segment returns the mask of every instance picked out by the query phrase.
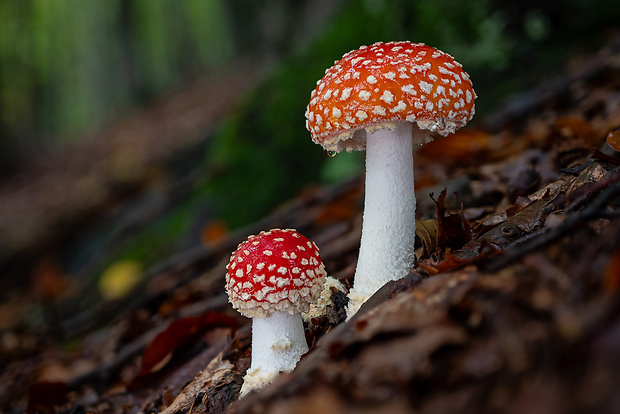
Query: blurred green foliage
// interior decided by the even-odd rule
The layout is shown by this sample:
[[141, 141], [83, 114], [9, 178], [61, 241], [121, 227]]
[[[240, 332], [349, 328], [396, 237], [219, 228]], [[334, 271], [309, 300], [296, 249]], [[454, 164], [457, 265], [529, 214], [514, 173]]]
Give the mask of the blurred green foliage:
[[233, 39], [224, 0], [131, 0], [0, 0], [0, 137], [0, 175], [9, 169], [16, 156], [26, 156], [41, 146], [47, 147], [85, 132], [89, 132], [153, 98], [182, 81], [229, 59], [234, 51]]
[[[206, 204], [233, 229], [259, 218], [312, 183], [333, 183], [363, 170], [363, 154], [341, 154], [331, 159], [313, 142], [305, 128], [304, 112], [312, 89], [327, 68], [348, 51], [377, 41], [408, 40], [427, 43], [453, 55], [469, 73], [479, 96], [475, 123], [495, 108], [507, 95], [529, 88], [562, 71], [567, 59], [578, 52], [599, 50], [610, 33], [619, 29], [620, 11], [617, 0], [511, 1], [487, 0], [335, 0], [331, 2], [305, 0], [0, 0], [0, 173], [10, 170], [11, 163], [40, 146], [49, 146], [102, 125], [147, 102], [180, 83], [243, 54], [260, 63], [264, 55], [277, 58], [265, 78], [235, 113], [229, 115], [212, 138], [204, 157], [206, 175], [187, 202], [142, 233], [122, 255], [142, 257], [146, 261], [155, 260], [169, 248], [169, 242], [187, 233]], [[311, 17], [313, 7], [329, 9], [328, 18]]]
[[345, 53], [362, 45], [382, 41], [406, 39], [429, 44], [452, 54], [468, 70], [478, 94], [476, 122], [508, 95], [537, 84], [543, 79], [563, 70], [564, 63], [571, 54], [591, 46], [596, 51], [603, 44], [605, 31], [617, 24], [620, 12], [615, 1], [600, 1], [595, 8], [588, 1], [573, 0], [563, 1], [561, 7], [554, 1], [542, 1], [530, 4], [487, 0], [421, 0], [411, 1], [352, 0], [342, 2], [339, 8], [321, 29], [317, 37], [305, 47], [290, 51], [288, 55], [249, 98], [243, 107], [225, 122], [207, 155], [206, 163], [214, 170], [214, 177], [209, 186], [213, 196], [218, 197], [219, 213], [233, 227], [258, 219], [279, 203], [293, 196], [309, 183], [337, 181], [363, 170], [363, 154], [340, 154], [331, 160], [313, 143], [304, 127], [304, 112], [311, 91], [326, 69]]

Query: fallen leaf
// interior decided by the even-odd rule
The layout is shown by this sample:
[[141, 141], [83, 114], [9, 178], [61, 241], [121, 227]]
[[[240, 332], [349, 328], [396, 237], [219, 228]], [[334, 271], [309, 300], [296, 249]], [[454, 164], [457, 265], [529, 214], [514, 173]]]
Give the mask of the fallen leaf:
[[603, 286], [605, 290], [610, 293], [616, 293], [620, 287], [620, 248], [612, 254], [610, 259], [604, 271], [602, 279]]
[[416, 229], [415, 233], [416, 237], [420, 240], [422, 246], [416, 246], [417, 248], [421, 248], [422, 252], [421, 257], [429, 257], [431, 253], [437, 250], [438, 242], [438, 225], [437, 220], [433, 219], [427, 220], [416, 220]]
[[99, 281], [99, 289], [102, 296], [108, 300], [112, 300], [121, 298], [127, 294], [140, 280], [142, 273], [142, 267], [139, 262], [132, 260], [123, 260], [111, 264], [103, 273]]
[[356, 187], [346, 192], [323, 206], [316, 220], [316, 225], [323, 226], [331, 223], [343, 221], [350, 221], [359, 213], [361, 196], [360, 189]]
[[554, 127], [563, 138], [580, 138], [586, 141], [590, 140], [595, 136], [589, 124], [584, 119], [577, 117], [564, 117], [555, 121]]
[[215, 312], [207, 312], [200, 316], [193, 316], [187, 317], [173, 321], [165, 330], [157, 335], [146, 348], [142, 356], [141, 363], [141, 367], [138, 377], [143, 376], [158, 371], [166, 365], [172, 357], [176, 349], [197, 334], [213, 328], [226, 327], [235, 329], [238, 325], [237, 320], [223, 313]]
[[523, 197], [535, 191], [541, 183], [541, 176], [534, 166], [521, 171], [515, 178], [509, 181], [508, 188], [508, 196], [511, 201], [516, 201], [519, 197]]
[[422, 146], [418, 151], [424, 157], [446, 164], [450, 164], [459, 161], [468, 160], [479, 157], [481, 153], [489, 148], [489, 135], [485, 131], [474, 129], [464, 129], [445, 137], [437, 139]]
[[454, 192], [456, 200], [457, 209], [453, 212], [448, 211], [446, 204], [446, 197], [447, 189], [444, 189], [438, 198], [435, 202], [437, 218], [437, 245], [440, 250], [451, 249], [457, 249], [461, 247], [472, 239], [472, 232], [469, 223], [465, 218], [463, 212], [463, 205], [458, 196], [458, 192]]
[[31, 385], [28, 391], [28, 404], [26, 412], [29, 414], [52, 414], [56, 412], [56, 408], [66, 402], [66, 395], [68, 391], [67, 383], [62, 382], [38, 382], [32, 385]]
[[56, 261], [50, 258], [42, 258], [35, 268], [33, 274], [33, 280], [32, 289], [35, 296], [42, 300], [52, 300], [58, 297], [66, 290], [67, 284], [67, 278]]
[[227, 224], [220, 220], [213, 220], [206, 224], [203, 228], [201, 234], [201, 239], [204, 245], [216, 242], [228, 233], [229, 230]]

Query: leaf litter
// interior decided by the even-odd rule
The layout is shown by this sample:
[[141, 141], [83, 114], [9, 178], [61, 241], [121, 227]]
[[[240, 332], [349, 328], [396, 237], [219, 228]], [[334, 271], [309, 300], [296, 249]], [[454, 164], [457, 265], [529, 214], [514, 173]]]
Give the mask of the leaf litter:
[[[200, 250], [171, 259], [155, 270], [158, 290], [145, 296], [140, 305], [121, 309], [112, 322], [90, 334], [76, 334], [73, 347], [66, 350], [43, 342], [41, 336], [14, 328], [3, 333], [2, 355], [15, 355], [0, 373], [0, 407], [3, 412], [199, 412], [270, 413], [410, 412], [613, 413], [620, 407], [620, 301], [617, 296], [620, 284], [620, 172], [617, 131], [620, 127], [620, 68], [617, 64], [620, 48], [592, 57], [598, 76], [586, 71], [568, 74], [565, 89], [542, 93], [527, 112], [498, 111], [479, 129], [470, 129], [440, 142], [416, 153], [418, 199], [417, 266], [404, 279], [390, 283], [377, 292], [351, 321], [343, 324], [338, 316], [346, 304], [342, 297], [333, 296], [333, 317], [313, 321], [306, 328], [311, 349], [293, 372], [281, 375], [271, 386], [237, 401], [243, 375], [249, 364], [249, 321], [235, 313], [222, 297], [223, 275], [222, 264], [240, 240], [267, 227], [294, 227], [317, 243], [329, 274], [351, 286], [361, 228], [363, 181], [358, 177], [333, 187], [311, 187], [258, 223], [233, 233], [221, 232]], [[30, 352], [19, 355], [20, 345], [30, 342]]]

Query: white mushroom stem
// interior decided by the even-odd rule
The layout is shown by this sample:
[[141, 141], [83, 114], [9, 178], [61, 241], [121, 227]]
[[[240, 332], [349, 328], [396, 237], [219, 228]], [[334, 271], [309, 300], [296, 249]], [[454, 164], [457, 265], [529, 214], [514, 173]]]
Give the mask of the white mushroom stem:
[[365, 197], [361, 243], [353, 287], [349, 295], [350, 302], [347, 311], [349, 319], [369, 297], [386, 283], [406, 276], [413, 266], [414, 258], [415, 223], [415, 200], [412, 149], [412, 122], [398, 122], [394, 129], [383, 128], [371, 133], [367, 133], [366, 144], [366, 170]]
[[299, 313], [293, 315], [285, 312], [275, 312], [264, 318], [255, 316], [252, 320], [252, 356], [251, 365], [245, 376], [241, 392], [241, 396], [254, 389], [262, 388], [271, 382], [279, 373], [293, 370], [300, 359], [308, 350], [302, 319]]

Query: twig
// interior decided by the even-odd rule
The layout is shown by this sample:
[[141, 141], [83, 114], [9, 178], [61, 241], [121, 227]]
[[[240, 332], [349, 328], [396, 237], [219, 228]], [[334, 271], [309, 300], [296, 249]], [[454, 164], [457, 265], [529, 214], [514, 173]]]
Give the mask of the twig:
[[492, 260], [483, 267], [485, 271], [495, 272], [511, 264], [527, 254], [540, 249], [557, 240], [563, 237], [576, 227], [592, 219], [610, 216], [604, 209], [609, 202], [620, 195], [620, 181], [616, 181], [609, 186], [604, 190], [589, 204], [582, 211], [570, 215], [556, 228], [552, 230], [542, 229], [522, 239], [516, 243], [502, 255]]
[[[111, 361], [105, 362], [99, 365], [89, 372], [74, 378], [68, 384], [69, 389], [74, 389], [82, 385], [97, 379], [107, 379], [117, 371], [124, 366], [127, 361], [140, 353], [157, 335], [165, 330], [172, 321], [172, 319], [163, 323], [145, 333], [119, 350]], [[179, 313], [179, 317], [184, 317], [198, 315], [203, 313], [208, 310], [220, 308], [227, 303], [227, 295], [222, 294], [202, 303], [201, 306], [195, 306]]]

